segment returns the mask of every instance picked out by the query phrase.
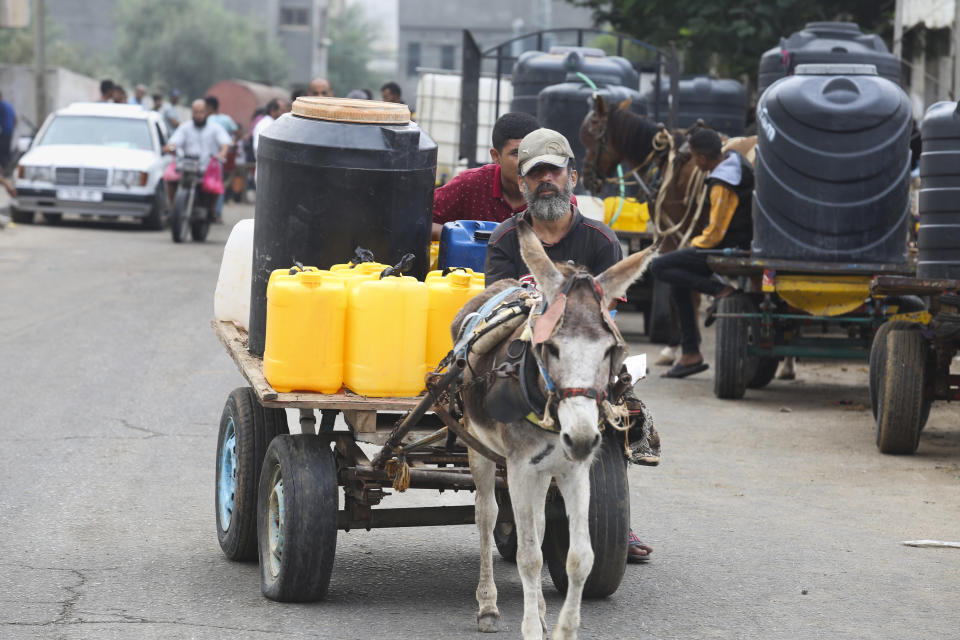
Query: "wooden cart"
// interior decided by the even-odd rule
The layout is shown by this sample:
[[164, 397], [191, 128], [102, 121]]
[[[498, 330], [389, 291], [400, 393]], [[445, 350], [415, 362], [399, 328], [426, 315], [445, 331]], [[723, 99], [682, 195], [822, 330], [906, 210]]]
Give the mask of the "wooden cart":
[[873, 295], [893, 296], [916, 295], [927, 299], [929, 309], [899, 318], [882, 326], [877, 333], [870, 353], [870, 382], [871, 404], [876, 423], [876, 442], [880, 451], [889, 454], [913, 454], [918, 447], [920, 434], [926, 423], [933, 400], [960, 400], [960, 376], [950, 374], [950, 366], [960, 344], [960, 281], [896, 276], [879, 276], [870, 284]]
[[[474, 524], [474, 505], [382, 509], [378, 505], [388, 496], [411, 489], [474, 490], [465, 445], [498, 462], [497, 497], [501, 507], [494, 539], [503, 558], [514, 560], [516, 547], [504, 460], [471, 437], [455, 414], [450, 395], [464, 363], [453, 365], [443, 373], [428, 375], [427, 392], [418, 398], [366, 398], [342, 389], [338, 394], [277, 393], [264, 378], [261, 359], [247, 352], [247, 333], [229, 322], [213, 322], [212, 327], [250, 386], [235, 389], [228, 398], [221, 417], [217, 451], [216, 488], [217, 535], [224, 554], [231, 560], [259, 560], [262, 591], [267, 598], [280, 601], [312, 601], [324, 598], [332, 571], [338, 530]], [[623, 576], [627, 540], [604, 545], [602, 532], [629, 527], [629, 496], [622, 444], [608, 436], [591, 471], [591, 536], [595, 543], [594, 567], [584, 590], [585, 597], [604, 597], [616, 591]], [[544, 556], [556, 587], [565, 592], [568, 533], [562, 498], [553, 487], [548, 496]], [[289, 435], [285, 409], [299, 409], [301, 435]], [[358, 442], [381, 445], [379, 452], [370, 459]], [[348, 429], [334, 429], [336, 412], [342, 412]], [[342, 509], [338, 487], [343, 487]]]
[[717, 397], [731, 399], [742, 398], [747, 388], [762, 388], [773, 379], [779, 362], [787, 356], [819, 358], [867, 359], [876, 332], [886, 321], [901, 319], [901, 314], [923, 310], [921, 306], [911, 305], [909, 299], [876, 296], [871, 293], [870, 283], [876, 275], [912, 274], [913, 267], [909, 264], [837, 263], [713, 255], [708, 258], [708, 265], [713, 271], [738, 283], [743, 292], [719, 300], [717, 314], [714, 392]]

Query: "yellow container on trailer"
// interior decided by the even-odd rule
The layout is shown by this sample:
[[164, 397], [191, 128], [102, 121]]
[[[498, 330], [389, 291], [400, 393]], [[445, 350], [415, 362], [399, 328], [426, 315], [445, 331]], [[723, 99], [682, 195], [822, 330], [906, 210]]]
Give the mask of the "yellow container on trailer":
[[616, 220], [611, 224], [613, 217], [617, 211], [621, 198], [614, 196], [604, 198], [604, 220], [613, 230], [640, 232], [645, 232], [650, 218], [647, 202], [639, 202], [634, 198], [624, 198], [622, 208]]
[[308, 267], [303, 270], [275, 270], [268, 281], [267, 294], [267, 307], [263, 367], [264, 377], [277, 392], [310, 391], [329, 394], [338, 392], [343, 382], [344, 333], [347, 299], [344, 279], [330, 272]]
[[377, 276], [352, 281], [348, 286], [347, 318], [345, 340], [344, 384], [355, 393], [366, 396], [389, 397], [407, 397], [419, 395], [424, 389], [428, 299], [427, 285], [409, 276], [392, 276], [381, 279]]
[[374, 273], [379, 274], [390, 265], [374, 262], [362, 262], [355, 264], [351, 263], [335, 264], [331, 266], [330, 270], [337, 273], [346, 272], [353, 275], [360, 274], [368, 275]]
[[428, 269], [432, 270], [436, 269], [438, 265], [439, 247], [439, 241], [431, 241], [430, 248], [429, 261], [429, 265]]
[[453, 347], [450, 328], [455, 316], [465, 303], [484, 289], [483, 274], [475, 274], [471, 269], [457, 269], [444, 276], [442, 271], [433, 271], [427, 274], [426, 281], [428, 292], [428, 306], [426, 352], [426, 370], [433, 370]]

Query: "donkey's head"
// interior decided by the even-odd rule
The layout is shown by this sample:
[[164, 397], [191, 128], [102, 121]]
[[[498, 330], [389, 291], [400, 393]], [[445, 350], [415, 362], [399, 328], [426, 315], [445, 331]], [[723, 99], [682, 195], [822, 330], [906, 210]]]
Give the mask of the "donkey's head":
[[625, 345], [607, 311], [611, 302], [623, 296], [631, 283], [641, 276], [656, 251], [653, 247], [624, 259], [594, 278], [584, 268], [567, 264], [553, 264], [529, 224], [521, 220], [517, 226], [521, 253], [548, 305], [546, 312], [539, 318], [534, 328], [534, 348], [539, 349], [544, 368], [555, 387], [561, 442], [568, 457], [575, 460], [583, 460], [589, 457], [600, 442], [600, 404], [607, 399], [613, 376], [617, 374], [623, 358]]

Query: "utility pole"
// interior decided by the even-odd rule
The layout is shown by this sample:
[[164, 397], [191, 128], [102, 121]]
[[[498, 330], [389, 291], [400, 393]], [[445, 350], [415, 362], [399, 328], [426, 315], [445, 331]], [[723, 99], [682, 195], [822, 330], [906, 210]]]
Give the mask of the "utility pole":
[[953, 99], [960, 101], [960, 61], [957, 60], [960, 55], [960, 0], [955, 0], [955, 9], [952, 36], [952, 48], [954, 53], [953, 60], [954, 67], [953, 82]]
[[36, 113], [36, 120], [37, 126], [42, 124], [47, 114], [47, 101], [45, 75], [46, 64], [45, 57], [45, 35], [44, 31], [45, 13], [44, 0], [33, 0], [34, 43], [35, 83]]

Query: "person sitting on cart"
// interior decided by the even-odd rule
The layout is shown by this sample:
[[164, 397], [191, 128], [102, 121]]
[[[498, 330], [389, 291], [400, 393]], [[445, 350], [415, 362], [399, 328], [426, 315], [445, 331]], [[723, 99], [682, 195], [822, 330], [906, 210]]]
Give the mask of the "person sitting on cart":
[[500, 116], [493, 127], [491, 155], [492, 163], [464, 171], [436, 190], [434, 194], [432, 239], [439, 241], [444, 223], [460, 220], [478, 220], [502, 222], [528, 206], [519, 188], [517, 150], [520, 140], [540, 126], [535, 116], [521, 112], [511, 112]]
[[730, 151], [723, 155], [721, 137], [714, 130], [702, 129], [692, 135], [689, 140], [692, 159], [698, 168], [709, 173], [706, 179], [710, 205], [709, 223], [700, 235], [691, 240], [691, 247], [677, 250], [656, 258], [651, 265], [651, 271], [657, 279], [671, 285], [671, 295], [676, 307], [680, 326], [682, 354], [673, 367], [664, 373], [662, 377], [681, 378], [709, 369], [699, 349], [700, 338], [692, 296], [692, 290], [713, 296], [714, 301], [708, 310], [706, 324], [711, 325], [717, 301], [734, 292], [734, 288], [714, 278], [707, 264], [708, 250], [739, 249], [749, 250], [752, 234], [752, 219], [751, 212], [754, 177], [751, 164], [738, 152]]
[[[520, 253], [517, 225], [529, 223], [551, 259], [558, 262], [571, 261], [584, 266], [593, 274], [598, 275], [622, 259], [621, 246], [615, 233], [603, 223], [585, 218], [570, 198], [578, 177], [577, 170], [570, 165], [574, 155], [566, 138], [556, 131], [540, 128], [525, 136], [517, 146], [518, 186], [527, 207], [497, 226], [489, 239], [485, 267], [486, 286], [510, 277], [525, 283], [533, 283], [533, 278]], [[632, 463], [656, 466], [660, 458], [660, 440], [649, 414], [642, 402], [630, 390], [625, 400], [633, 422], [628, 435]], [[639, 540], [631, 530], [628, 555], [629, 561], [644, 561], [654, 550]]]

